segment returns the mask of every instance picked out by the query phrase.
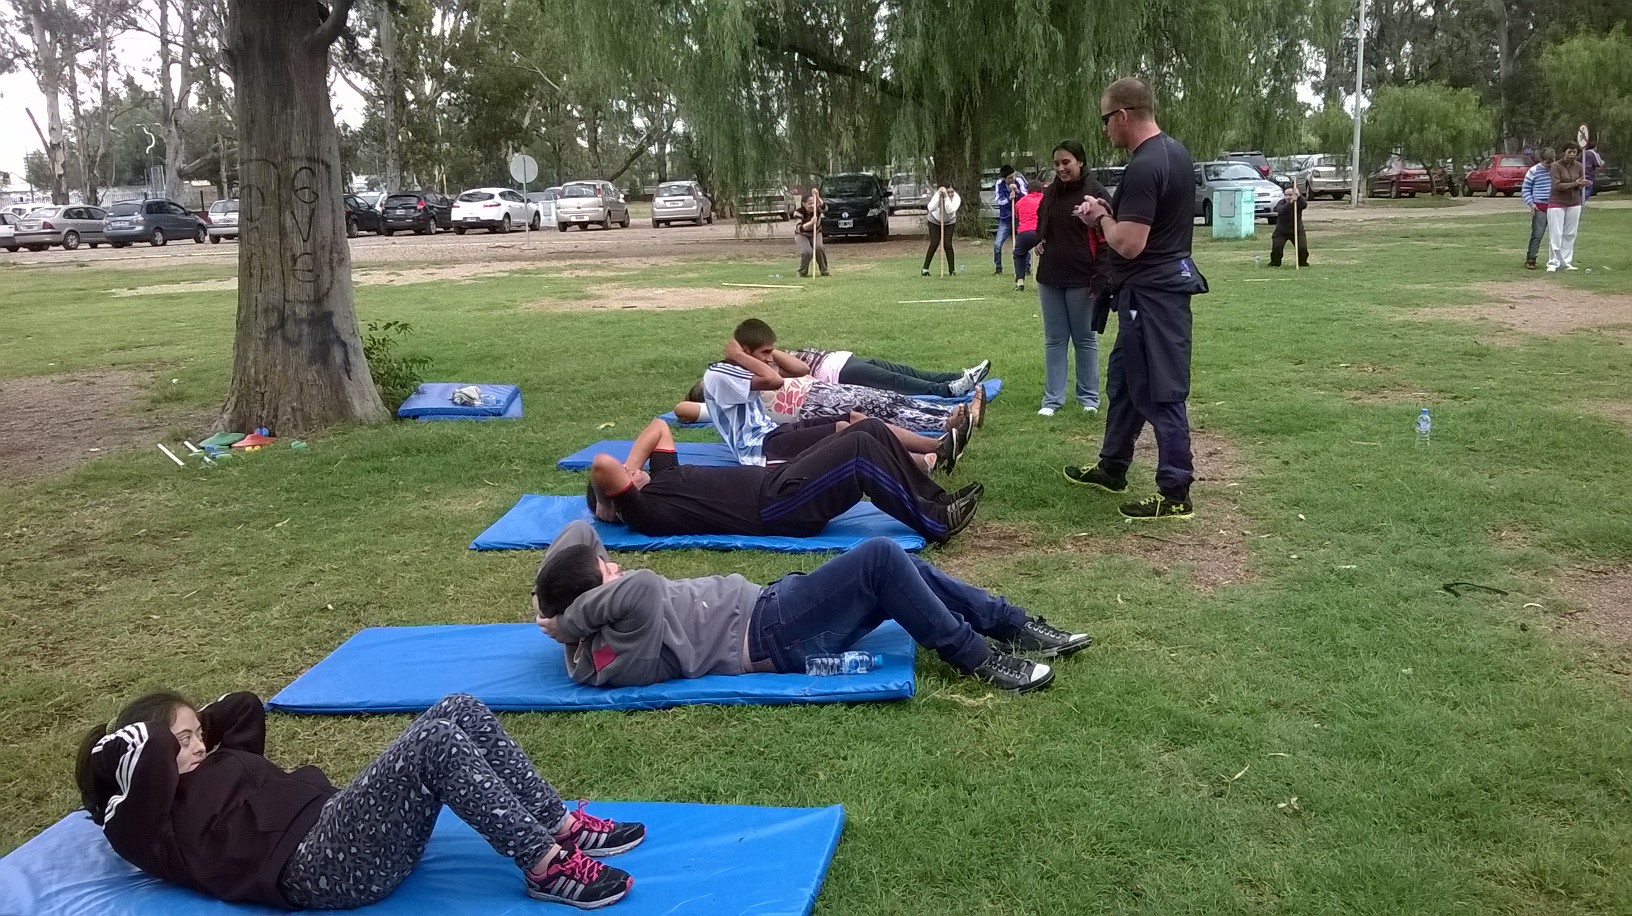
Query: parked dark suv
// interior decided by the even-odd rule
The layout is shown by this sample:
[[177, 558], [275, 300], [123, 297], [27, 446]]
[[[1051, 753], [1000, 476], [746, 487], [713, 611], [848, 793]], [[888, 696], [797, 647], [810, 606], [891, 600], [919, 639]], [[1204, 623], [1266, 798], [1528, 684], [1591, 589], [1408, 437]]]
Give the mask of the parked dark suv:
[[822, 232], [825, 237], [834, 238], [858, 236], [886, 240], [889, 234], [889, 217], [888, 208], [891, 190], [881, 179], [870, 173], [849, 173], [828, 176], [821, 186], [823, 200], [826, 205], [826, 213], [822, 221]]
[[103, 230], [104, 237], [114, 248], [123, 248], [134, 242], [146, 242], [155, 247], [163, 246], [171, 239], [191, 239], [201, 244], [207, 240], [206, 224], [179, 203], [163, 199], [150, 199], [137, 201], [120, 201], [108, 208]]
[[398, 229], [411, 230], [417, 233], [433, 234], [439, 229], [452, 229], [451, 209], [453, 201], [434, 191], [400, 192], [386, 198], [382, 207], [380, 234], [390, 236]]

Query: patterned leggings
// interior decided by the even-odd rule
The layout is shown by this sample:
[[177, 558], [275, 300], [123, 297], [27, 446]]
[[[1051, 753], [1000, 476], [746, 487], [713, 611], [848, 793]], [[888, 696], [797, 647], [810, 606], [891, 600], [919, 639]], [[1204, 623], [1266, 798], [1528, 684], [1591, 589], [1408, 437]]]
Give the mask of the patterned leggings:
[[279, 886], [289, 903], [305, 909], [346, 909], [377, 902], [390, 894], [418, 863], [443, 804], [448, 806], [497, 850], [525, 869], [532, 867], [554, 843], [552, 832], [566, 816], [565, 806], [553, 787], [537, 775], [525, 753], [482, 702], [467, 695], [450, 695], [425, 712], [350, 784], [326, 801], [317, 821], [287, 863]]
[[940, 434], [954, 407], [931, 404], [889, 391], [853, 385], [818, 382], [811, 386], [800, 407], [799, 419], [845, 418], [853, 410], [909, 431]]

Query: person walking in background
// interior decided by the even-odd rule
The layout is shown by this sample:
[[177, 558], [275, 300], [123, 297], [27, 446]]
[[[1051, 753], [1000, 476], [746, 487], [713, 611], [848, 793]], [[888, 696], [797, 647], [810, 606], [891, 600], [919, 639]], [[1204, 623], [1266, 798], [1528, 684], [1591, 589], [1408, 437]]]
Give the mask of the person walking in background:
[[1583, 203], [1593, 194], [1596, 181], [1597, 172], [1604, 164], [1604, 160], [1596, 150], [1597, 138], [1589, 138], [1581, 155], [1585, 180], [1587, 184], [1583, 191]]
[[1274, 206], [1275, 227], [1272, 237], [1272, 248], [1269, 266], [1274, 267], [1281, 266], [1285, 245], [1295, 237], [1299, 267], [1309, 267], [1307, 240], [1302, 214], [1308, 205], [1295, 186], [1284, 189], [1283, 199]]
[[994, 201], [998, 215], [997, 227], [993, 250], [995, 270], [994, 275], [1003, 274], [1002, 257], [1004, 243], [1014, 234], [1013, 204], [1027, 193], [1028, 187], [1025, 177], [1007, 163], [1000, 168], [1000, 176], [994, 187]]
[[1541, 242], [1549, 231], [1547, 211], [1549, 206], [1551, 187], [1551, 175], [1550, 168], [1555, 159], [1555, 152], [1550, 146], [1540, 150], [1540, 159], [1527, 172], [1521, 184], [1521, 196], [1531, 212], [1530, 237], [1526, 253], [1525, 270], [1537, 270], [1536, 260]]
[[829, 276], [829, 267], [821, 232], [821, 219], [826, 208], [817, 189], [813, 189], [794, 212], [796, 247], [799, 257], [798, 277], [808, 277], [810, 264], [813, 256], [821, 276]]
[[944, 245], [947, 273], [956, 274], [955, 257], [953, 249], [957, 212], [961, 205], [961, 198], [953, 187], [942, 182], [931, 196], [927, 204], [927, 221], [929, 233], [929, 243], [920, 276], [929, 276], [931, 264], [938, 248]]
[[1555, 272], [1561, 267], [1566, 270], [1575, 270], [1573, 258], [1581, 211], [1583, 190], [1587, 184], [1577, 145], [1569, 144], [1564, 149], [1562, 157], [1550, 165], [1551, 184], [1549, 205], [1547, 210], [1550, 250], [1547, 272]]
[[1191, 259], [1194, 200], [1194, 163], [1186, 147], [1163, 132], [1155, 120], [1155, 97], [1145, 81], [1126, 77], [1111, 84], [1100, 99], [1101, 119], [1112, 145], [1132, 153], [1111, 204], [1090, 197], [1075, 215], [1101, 231], [1109, 250], [1110, 291], [1096, 310], [1114, 307], [1118, 316], [1118, 334], [1108, 367], [1107, 387], [1109, 402], [1104, 439], [1097, 464], [1089, 468], [1065, 467], [1067, 480], [1115, 492], [1124, 492], [1136, 442], [1147, 422], [1153, 427], [1158, 450], [1157, 496], [1119, 506], [1122, 516], [1133, 519], [1190, 518], [1194, 513], [1189, 491], [1194, 475], [1186, 401], [1189, 394], [1192, 344], [1191, 295], [1207, 292], [1207, 283]]
[[1037, 230], [1039, 210], [1044, 190], [1043, 185], [1039, 182], [1031, 185], [1025, 195], [1014, 202], [1013, 209], [1016, 232], [1014, 248], [1014, 259], [1016, 278], [1014, 291], [1024, 291], [1026, 277], [1030, 271], [1031, 253], [1038, 240]]
[[1104, 186], [1087, 174], [1084, 147], [1075, 139], [1065, 139], [1053, 149], [1055, 180], [1047, 186], [1039, 205], [1036, 251], [1044, 256], [1036, 275], [1044, 335], [1045, 389], [1038, 415], [1053, 416], [1064, 404], [1069, 365], [1068, 345], [1075, 351], [1076, 373], [1075, 395], [1084, 412], [1097, 413], [1099, 402], [1097, 337], [1092, 325], [1092, 296], [1098, 284], [1095, 237], [1072, 214], [1074, 209], [1090, 197], [1108, 197]]

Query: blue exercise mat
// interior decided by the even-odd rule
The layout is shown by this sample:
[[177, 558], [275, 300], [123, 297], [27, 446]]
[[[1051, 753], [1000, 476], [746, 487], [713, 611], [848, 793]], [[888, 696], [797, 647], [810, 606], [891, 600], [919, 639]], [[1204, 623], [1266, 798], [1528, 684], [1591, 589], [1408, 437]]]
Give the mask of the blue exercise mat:
[[397, 417], [418, 419], [422, 421], [441, 420], [476, 420], [502, 418], [519, 418], [524, 414], [519, 386], [504, 384], [477, 384], [483, 395], [484, 405], [459, 405], [452, 402], [452, 392], [471, 383], [422, 383], [413, 395], [404, 401], [397, 411]]
[[[718, 916], [724, 914], [795, 916], [811, 912], [843, 830], [844, 808], [781, 808], [646, 802], [591, 803], [592, 814], [646, 824], [649, 837], [640, 846], [610, 861], [635, 876], [629, 895], [606, 911], [621, 916]], [[251, 904], [228, 904], [148, 876], [118, 857], [90, 817], [80, 810], [62, 819], [0, 860], [0, 913], [52, 916], [281, 916], [292, 911]], [[577, 912], [527, 898], [518, 869], [448, 810], [443, 809], [420, 864], [382, 903], [347, 911], [362, 916], [507, 916]]]
[[579, 685], [567, 673], [564, 648], [531, 623], [367, 628], [357, 633], [268, 701], [268, 709], [300, 714], [419, 713], [453, 692], [475, 695], [492, 709], [504, 711], [575, 711], [613, 709], [657, 709], [683, 705], [775, 705], [904, 699], [913, 695], [915, 645], [895, 622], [887, 622], [858, 642], [855, 649], [884, 655], [884, 665], [864, 675], [830, 676], [766, 673], [703, 676], [640, 687], [611, 688]]
[[926, 544], [924, 537], [865, 501], [829, 522], [820, 534], [809, 537], [731, 535], [727, 534], [650, 536], [637, 533], [624, 525], [606, 523], [592, 517], [582, 495], [566, 496], [528, 494], [468, 545], [474, 550], [512, 550], [545, 549], [568, 523], [580, 520], [590, 522], [608, 550], [668, 550], [673, 549], [762, 550], [787, 553], [841, 551], [849, 549], [872, 537], [888, 537], [908, 551], [921, 550]]
[[[681, 421], [672, 410], [658, 416], [671, 426], [678, 428], [713, 428], [709, 421], [693, 422]], [[961, 396], [944, 398], [930, 395], [916, 395], [913, 399], [934, 403], [970, 403], [973, 399], [972, 393]], [[1002, 379], [986, 379], [982, 384], [987, 396], [988, 401], [995, 399], [1002, 388]]]
[[[697, 443], [693, 442], [678, 442], [675, 450], [681, 464], [717, 467], [735, 467], [738, 463], [728, 446], [722, 442]], [[603, 440], [580, 450], [559, 460], [556, 465], [563, 470], [587, 470], [598, 453], [606, 453], [621, 461], [627, 458], [634, 442], [630, 440]]]

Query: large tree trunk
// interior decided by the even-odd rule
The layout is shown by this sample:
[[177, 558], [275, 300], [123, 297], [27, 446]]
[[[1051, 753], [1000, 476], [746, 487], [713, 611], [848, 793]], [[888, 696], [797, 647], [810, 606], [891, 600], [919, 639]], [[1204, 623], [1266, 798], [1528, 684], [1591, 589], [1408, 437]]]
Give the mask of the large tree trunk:
[[337, 0], [331, 20], [322, 20], [323, 7], [309, 0], [233, 0], [227, 45], [236, 75], [241, 164], [239, 291], [233, 376], [221, 423], [237, 431], [267, 425], [279, 436], [301, 435], [343, 422], [377, 422], [387, 417], [363, 353], [354, 305], [349, 244], [345, 236], [338, 136], [327, 87], [328, 48], [349, 10], [351, 0]]
[[1511, 114], [1509, 96], [1512, 65], [1510, 47], [1509, 20], [1506, 0], [1492, 0], [1491, 5], [1496, 21], [1498, 61], [1498, 148], [1511, 153], [1513, 144], [1511, 125]]
[[973, 98], [961, 95], [953, 104], [947, 117], [936, 122], [936, 133], [932, 140], [934, 155], [934, 174], [927, 177], [937, 185], [947, 183], [956, 188], [962, 203], [953, 229], [958, 237], [980, 237], [985, 230], [980, 193], [981, 173], [981, 143], [977, 122], [973, 112]]
[[51, 171], [51, 195], [53, 204], [64, 205], [69, 202], [66, 180], [66, 149], [61, 112], [63, 52], [66, 37], [51, 29], [53, 24], [60, 28], [65, 24], [65, 14], [60, 8], [46, 9], [42, 3], [25, 6], [35, 47], [37, 84], [46, 101], [46, 130], [40, 137]]
[[382, 118], [384, 125], [384, 174], [381, 178], [384, 192], [392, 193], [402, 189], [402, 172], [400, 146], [400, 127], [398, 116], [401, 85], [394, 15], [389, 3], [382, 2], [379, 6], [378, 20], [379, 47], [381, 58], [381, 74]]

